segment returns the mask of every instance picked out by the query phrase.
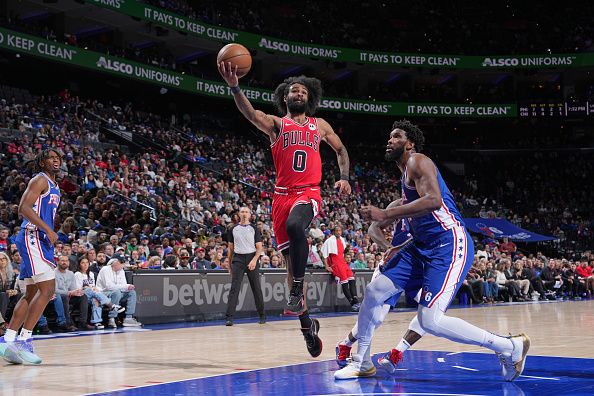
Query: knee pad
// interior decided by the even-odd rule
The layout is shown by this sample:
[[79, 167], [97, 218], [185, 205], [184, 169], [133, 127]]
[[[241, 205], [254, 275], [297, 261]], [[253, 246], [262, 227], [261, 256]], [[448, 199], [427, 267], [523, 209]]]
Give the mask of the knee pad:
[[305, 239], [305, 229], [306, 228], [302, 227], [302, 222], [290, 216], [286, 223], [286, 230], [288, 235], [293, 239], [296, 237], [301, 237], [302, 235]]

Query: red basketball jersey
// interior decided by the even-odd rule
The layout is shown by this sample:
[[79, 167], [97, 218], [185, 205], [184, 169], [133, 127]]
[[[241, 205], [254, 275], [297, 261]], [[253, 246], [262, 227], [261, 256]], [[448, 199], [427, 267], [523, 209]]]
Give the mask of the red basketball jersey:
[[319, 148], [321, 141], [321, 137], [319, 133], [317, 119], [313, 117], [307, 117], [303, 125], [299, 124], [287, 117], [281, 118], [282, 124], [277, 140], [271, 146], [272, 154], [277, 176], [276, 185], [280, 187], [286, 187], [288, 188], [309, 185], [317, 185], [320, 183], [322, 174], [322, 166]]

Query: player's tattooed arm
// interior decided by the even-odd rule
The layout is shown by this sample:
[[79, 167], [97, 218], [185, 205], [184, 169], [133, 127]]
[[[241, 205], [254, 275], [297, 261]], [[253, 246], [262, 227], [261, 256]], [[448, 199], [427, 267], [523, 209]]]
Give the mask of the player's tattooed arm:
[[323, 140], [327, 142], [333, 149], [336, 153], [340, 172], [340, 180], [336, 182], [334, 187], [338, 189], [341, 194], [351, 194], [351, 187], [349, 183], [350, 166], [350, 162], [348, 153], [340, 138], [336, 134], [328, 122], [321, 118], [318, 118], [318, 123]]

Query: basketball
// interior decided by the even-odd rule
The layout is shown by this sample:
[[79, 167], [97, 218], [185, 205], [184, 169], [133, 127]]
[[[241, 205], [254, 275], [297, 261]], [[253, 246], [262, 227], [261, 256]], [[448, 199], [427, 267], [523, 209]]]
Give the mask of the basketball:
[[251, 67], [252, 63], [252, 59], [251, 55], [247, 49], [243, 45], [235, 43], [231, 43], [224, 46], [219, 52], [217, 58], [217, 65], [221, 62], [230, 62], [233, 67], [237, 66], [237, 76], [242, 77], [246, 75], [249, 71]]

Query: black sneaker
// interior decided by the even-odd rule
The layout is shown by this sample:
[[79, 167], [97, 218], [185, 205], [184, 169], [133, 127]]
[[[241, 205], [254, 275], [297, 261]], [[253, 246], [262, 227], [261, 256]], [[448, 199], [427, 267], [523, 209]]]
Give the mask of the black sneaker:
[[302, 313], [305, 309], [304, 304], [303, 285], [303, 281], [293, 281], [293, 285], [290, 292], [289, 298], [287, 304], [287, 310], [296, 313]]
[[323, 346], [322, 342], [318, 335], [320, 327], [319, 321], [316, 319], [312, 319], [312, 326], [308, 329], [302, 329], [304, 337], [308, 351], [313, 358], [317, 357], [321, 354]]
[[260, 316], [259, 320], [259, 324], [265, 324], [266, 322], [266, 318], [263, 314], [262, 316]]
[[226, 322], [226, 324], [224, 325], [229, 326], [233, 326], [233, 321], [229, 319], [227, 319]]
[[39, 334], [44, 335], [49, 335], [54, 333], [49, 329], [50, 328], [46, 325], [44, 326], [40, 326], [38, 330]]

